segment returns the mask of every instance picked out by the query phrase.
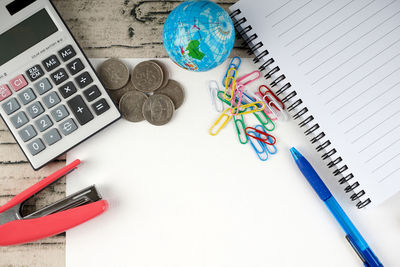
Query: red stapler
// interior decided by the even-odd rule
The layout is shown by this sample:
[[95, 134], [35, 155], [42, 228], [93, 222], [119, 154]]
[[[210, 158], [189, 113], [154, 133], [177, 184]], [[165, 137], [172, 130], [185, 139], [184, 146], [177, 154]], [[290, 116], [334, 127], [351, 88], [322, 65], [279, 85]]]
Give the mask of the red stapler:
[[6, 204], [0, 207], [0, 246], [5, 246], [25, 243], [52, 236], [58, 234], [87, 221], [103, 213], [108, 208], [108, 204], [106, 200], [102, 200], [95, 187], [91, 186], [28, 215], [22, 217], [21, 210], [25, 201], [49, 185], [70, 172], [76, 169], [81, 160], [75, 160], [74, 162], [59, 170], [17, 195]]

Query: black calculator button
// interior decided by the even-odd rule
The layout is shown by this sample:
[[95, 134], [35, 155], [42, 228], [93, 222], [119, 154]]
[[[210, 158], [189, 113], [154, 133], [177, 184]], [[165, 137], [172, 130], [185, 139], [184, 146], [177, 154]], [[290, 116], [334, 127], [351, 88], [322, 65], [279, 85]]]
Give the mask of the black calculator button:
[[100, 115], [109, 109], [110, 107], [105, 99], [101, 99], [92, 105], [92, 107], [95, 111], [96, 115]]
[[60, 87], [59, 90], [59, 91], [63, 97], [63, 98], [67, 98], [71, 96], [72, 95], [77, 92], [77, 90], [75, 86], [72, 82], [67, 82], [67, 83]]
[[82, 62], [78, 57], [77, 59], [75, 59], [69, 63], [68, 62], [67, 67], [71, 75], [74, 75], [78, 73], [84, 69], [84, 66]]
[[75, 80], [81, 89], [85, 87], [94, 81], [88, 72], [84, 72], [75, 78]]
[[42, 60], [42, 64], [46, 70], [47, 71], [51, 71], [58, 67], [60, 65], [60, 61], [58, 59], [55, 55], [53, 55], [47, 58], [43, 61]]
[[90, 102], [94, 100], [100, 96], [101, 96], [101, 92], [100, 91], [96, 85], [94, 85], [87, 89], [83, 92], [85, 97], [88, 102]]
[[64, 62], [67, 61], [72, 58], [77, 54], [71, 45], [68, 45], [58, 52], [60, 56]]
[[74, 114], [80, 125], [84, 125], [90, 121], [94, 118], [93, 114], [91, 113], [88, 107], [85, 103], [83, 99], [80, 95], [78, 95], [73, 98], [67, 102], [70, 108]]
[[44, 72], [40, 65], [35, 65], [26, 71], [27, 76], [28, 76], [31, 82], [35, 81], [44, 75]]
[[51, 74], [51, 77], [53, 81], [56, 85], [58, 85], [67, 80], [69, 77], [65, 70], [65, 69], [62, 68]]

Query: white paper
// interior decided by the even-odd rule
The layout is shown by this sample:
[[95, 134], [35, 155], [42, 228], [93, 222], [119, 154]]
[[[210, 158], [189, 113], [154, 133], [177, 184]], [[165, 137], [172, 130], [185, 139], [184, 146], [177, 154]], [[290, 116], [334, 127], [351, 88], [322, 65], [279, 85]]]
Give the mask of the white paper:
[[[249, 145], [239, 144], [232, 122], [214, 138], [207, 133], [209, 128], [219, 115], [212, 109], [207, 85], [209, 80], [215, 79], [220, 83], [228, 62], [208, 73], [193, 73], [181, 69], [167, 59], [161, 59], [167, 65], [172, 79], [179, 81], [185, 88], [186, 98], [182, 107], [177, 110], [172, 122], [159, 128], [146, 122], [132, 123], [122, 120], [96, 135], [68, 153], [67, 160], [81, 159], [85, 163], [67, 177], [67, 193], [72, 193], [94, 183], [102, 195], [110, 204], [110, 209], [100, 216], [67, 232], [66, 259], [67, 267], [78, 266], [192, 267], [255, 266], [360, 266], [361, 262], [345, 239], [342, 231], [327, 209], [304, 179], [291, 158], [288, 148], [295, 146], [308, 157], [352, 218], [372, 248], [384, 263], [400, 264], [396, 253], [400, 244], [400, 229], [396, 223], [400, 217], [398, 206], [400, 198], [391, 201], [391, 206], [383, 206], [378, 210], [367, 211], [361, 215], [352, 205], [329, 171], [321, 166], [318, 156], [294, 122], [281, 123], [273, 133], [278, 139], [278, 153], [265, 162], [261, 162]], [[247, 73], [255, 69], [250, 59], [244, 59], [238, 74]], [[132, 67], [144, 59], [126, 60]], [[258, 86], [252, 85], [250, 90], [255, 90]], [[248, 120], [249, 125], [255, 125], [253, 121]], [[99, 60], [93, 60], [96, 66]]]

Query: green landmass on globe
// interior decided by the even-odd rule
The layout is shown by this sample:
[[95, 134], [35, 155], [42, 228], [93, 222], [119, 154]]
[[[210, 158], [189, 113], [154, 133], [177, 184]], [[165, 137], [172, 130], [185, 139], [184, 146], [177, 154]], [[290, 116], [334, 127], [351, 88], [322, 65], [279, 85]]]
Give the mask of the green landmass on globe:
[[197, 40], [191, 40], [185, 50], [190, 52], [188, 54], [188, 55], [193, 58], [200, 60], [202, 60], [205, 55], [205, 54], [200, 51], [199, 48], [200, 42]]

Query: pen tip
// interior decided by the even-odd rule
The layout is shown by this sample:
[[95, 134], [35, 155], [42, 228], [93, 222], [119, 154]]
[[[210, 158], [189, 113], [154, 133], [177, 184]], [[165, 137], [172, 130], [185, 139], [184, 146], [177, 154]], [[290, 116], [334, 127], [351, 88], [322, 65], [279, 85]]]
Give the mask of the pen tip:
[[303, 156], [293, 147], [290, 149], [290, 151], [294, 159], [297, 160]]

